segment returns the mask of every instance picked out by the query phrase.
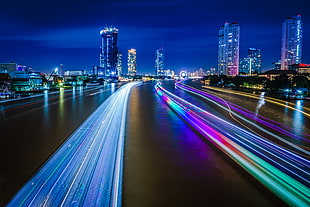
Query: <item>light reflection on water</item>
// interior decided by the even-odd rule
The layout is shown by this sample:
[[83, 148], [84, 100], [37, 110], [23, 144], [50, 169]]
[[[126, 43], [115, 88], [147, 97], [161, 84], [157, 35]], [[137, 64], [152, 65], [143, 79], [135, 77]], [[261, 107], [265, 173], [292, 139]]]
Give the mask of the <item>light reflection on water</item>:
[[303, 114], [299, 111], [303, 111], [304, 101], [302, 100], [297, 100], [295, 103], [295, 109], [297, 109], [298, 110], [294, 110], [293, 115], [293, 127], [294, 129], [302, 132], [304, 127], [304, 118], [305, 118]]
[[65, 89], [61, 88], [59, 94], [59, 108], [58, 112], [59, 118], [59, 123], [57, 124], [63, 125], [64, 123], [65, 116], [64, 118], [65, 111], [63, 110], [65, 110], [64, 105], [65, 104], [64, 97], [64, 90]]
[[44, 93], [44, 103], [43, 110], [44, 122], [44, 126], [47, 126], [49, 121], [49, 117], [48, 119], [49, 115], [49, 95], [48, 90], [45, 90]]
[[264, 104], [265, 106], [265, 92], [262, 92], [260, 96], [260, 100], [259, 98], [256, 109], [256, 117], [258, 115], [260, 107], [261, 108]]
[[115, 86], [117, 85], [115, 83], [111, 83], [111, 93], [114, 93], [116, 88]]
[[72, 105], [75, 105], [76, 101], [76, 92], [77, 88], [75, 87], [73, 87], [72, 92]]

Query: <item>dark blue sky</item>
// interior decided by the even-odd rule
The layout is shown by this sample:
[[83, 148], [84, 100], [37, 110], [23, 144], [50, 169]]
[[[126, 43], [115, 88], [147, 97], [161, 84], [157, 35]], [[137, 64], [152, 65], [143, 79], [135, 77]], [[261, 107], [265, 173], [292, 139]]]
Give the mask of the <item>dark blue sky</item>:
[[280, 58], [282, 24], [285, 18], [301, 14], [304, 27], [303, 34], [303, 63], [310, 63], [310, 1], [306, 0], [241, 0], [237, 1], [225, 0], [218, 1], [184, 0], [154, 0], [150, 1], [140, 0], [133, 1], [127, 0], [113, 0], [108, 1], [96, 0], [77, 0], [73, 1], [59, 0], [10, 0], [0, 2], [0, 63], [15, 61], [39, 71], [49, 72], [55, 67], [62, 63], [65, 70], [81, 70], [95, 65], [99, 65], [100, 39], [99, 31], [106, 26], [113, 26], [119, 29], [118, 46], [123, 53], [123, 69], [127, 72], [127, 50], [131, 48], [137, 49], [137, 67], [138, 73], [154, 73], [155, 52], [157, 48], [163, 47], [165, 51], [165, 68], [177, 71], [184, 69], [193, 70], [202, 67], [206, 69], [217, 66], [217, 38], [219, 27], [226, 22], [238, 22], [240, 26], [240, 58], [246, 57], [248, 47], [254, 47], [262, 50], [263, 58], [263, 70], [272, 68], [272, 63]]

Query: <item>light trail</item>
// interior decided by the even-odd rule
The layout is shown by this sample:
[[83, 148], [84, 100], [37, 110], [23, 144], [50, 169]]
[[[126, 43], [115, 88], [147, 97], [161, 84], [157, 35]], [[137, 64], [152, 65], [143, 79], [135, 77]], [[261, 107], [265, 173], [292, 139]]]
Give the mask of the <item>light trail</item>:
[[[257, 128], [275, 138], [289, 145], [294, 148], [302, 151], [308, 155], [310, 155], [308, 151], [302, 149], [298, 146], [269, 131], [259, 126], [254, 122], [258, 122], [267, 127], [287, 136], [291, 139], [301, 140], [309, 145], [310, 142], [309, 139], [299, 136], [296, 134], [295, 130], [273, 120], [268, 119], [260, 115], [258, 115], [254, 112], [248, 110], [230, 102], [229, 102], [205, 92], [189, 86], [179, 82], [175, 84], [176, 86], [191, 93], [193, 93], [211, 102], [224, 109], [224, 110], [228, 110], [224, 105], [229, 105], [229, 114], [230, 113], [246, 122], [251, 125]], [[300, 133], [306, 137], [310, 137], [310, 135], [304, 133]], [[247, 118], [254, 121], [253, 122], [248, 120], [243, 117]], [[239, 114], [241, 114], [245, 117], [240, 116]], [[307, 146], [304, 147], [307, 148]]]
[[310, 194], [309, 185], [310, 170], [309, 168], [310, 164], [309, 160], [295, 153], [289, 151], [257, 135], [247, 131], [212, 114], [180, 98], [166, 90], [158, 83], [155, 87], [156, 91], [159, 95], [174, 111], [212, 143], [241, 166], [244, 169], [288, 204], [292, 206], [309, 206]]
[[[306, 107], [303, 108], [306, 111], [298, 110], [300, 109], [296, 109], [295, 104], [290, 102], [284, 101], [283, 100], [270, 97], [265, 97], [265, 101], [268, 102], [278, 105], [297, 111], [303, 114], [308, 117], [310, 117], [310, 108]], [[219, 91], [238, 95], [248, 97], [255, 99], [260, 99], [260, 96], [258, 95], [250, 94], [242, 92], [233, 91], [231, 90], [227, 90], [215, 87], [207, 86], [201, 86], [204, 88]]]
[[123, 86], [114, 93], [101, 105], [98, 108], [67, 140], [49, 159], [41, 168], [17, 193], [8, 204], [8, 206], [92, 206], [110, 206], [117, 207], [121, 205], [122, 180], [124, 140], [124, 133], [128, 99], [131, 89], [141, 83], [139, 82], [132, 82]]

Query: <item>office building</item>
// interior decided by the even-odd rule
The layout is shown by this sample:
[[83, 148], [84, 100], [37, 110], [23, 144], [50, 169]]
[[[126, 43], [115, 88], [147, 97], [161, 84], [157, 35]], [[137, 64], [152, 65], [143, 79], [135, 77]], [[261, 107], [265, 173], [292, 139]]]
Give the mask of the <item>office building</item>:
[[221, 75], [238, 75], [239, 63], [239, 45], [240, 27], [238, 23], [225, 23], [220, 29], [218, 39], [219, 37], [218, 58], [218, 73]]
[[253, 48], [249, 48], [248, 51], [249, 65], [249, 72], [250, 74], [257, 73], [261, 73], [262, 67], [262, 57], [261, 50], [259, 49]]
[[247, 58], [243, 58], [240, 62], [239, 67], [239, 73], [242, 74], [249, 74], [249, 68], [250, 62], [250, 58], [246, 57]]
[[286, 18], [282, 26], [282, 38], [281, 59], [281, 70], [288, 70], [290, 65], [294, 64], [298, 64], [301, 63], [302, 53], [302, 31], [303, 27], [302, 25], [301, 16], [299, 15], [297, 16]]
[[118, 29], [109, 27], [107, 27], [100, 31], [101, 39], [101, 43], [100, 64], [100, 68], [97, 69], [104, 70], [97, 73], [101, 74], [106, 77], [113, 78], [117, 77], [117, 72], [116, 70], [118, 58], [117, 56], [118, 52], [117, 41], [118, 33]]
[[120, 52], [118, 52], [117, 57], [117, 70], [116, 68], [117, 72], [117, 76], [120, 77], [122, 74], [122, 53]]
[[164, 72], [164, 53], [163, 48], [161, 48], [156, 50], [156, 56], [155, 65], [156, 75], [160, 77], [164, 76], [165, 75]]
[[128, 75], [131, 76], [135, 76], [137, 72], [136, 65], [136, 49], [132, 49], [128, 50]]
[[248, 50], [248, 56], [240, 61], [239, 70], [240, 73], [250, 74], [257, 73], [255, 74], [261, 73], [262, 65], [262, 57], [260, 49], [250, 48]]

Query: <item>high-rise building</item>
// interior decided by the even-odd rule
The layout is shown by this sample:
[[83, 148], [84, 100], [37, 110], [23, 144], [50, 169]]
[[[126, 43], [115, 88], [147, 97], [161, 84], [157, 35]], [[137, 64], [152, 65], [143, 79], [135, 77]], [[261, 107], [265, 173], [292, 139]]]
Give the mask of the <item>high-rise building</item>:
[[290, 65], [295, 64], [301, 63], [302, 43], [302, 24], [301, 17], [300, 15], [292, 17], [286, 18], [282, 26], [282, 39], [281, 60], [281, 70], [288, 70]]
[[[118, 75], [116, 70], [117, 64], [117, 59], [118, 49], [117, 45], [118, 29], [110, 27], [107, 27], [100, 31], [101, 39], [101, 47], [100, 62], [100, 66], [103, 70], [103, 75], [107, 77], [114, 78]], [[100, 74], [102, 73], [97, 73]]]
[[262, 67], [262, 57], [261, 50], [259, 49], [253, 48], [249, 48], [248, 51], [248, 57], [250, 60], [249, 71], [251, 74], [256, 72], [257, 73], [261, 73]]
[[118, 77], [122, 75], [122, 53], [120, 52], [118, 52], [117, 57], [117, 75]]
[[239, 73], [248, 74], [249, 74], [249, 70], [250, 66], [249, 67], [250, 63], [250, 58], [246, 57], [247, 58], [243, 58], [240, 62], [239, 67]]
[[63, 64], [60, 64], [58, 73], [60, 74], [58, 75], [63, 75], [64, 73]]
[[135, 76], [137, 72], [136, 65], [136, 49], [132, 49], [128, 50], [128, 75], [131, 76]]
[[248, 56], [242, 60], [240, 62], [239, 68], [239, 72], [242, 72], [247, 74], [260, 73], [261, 73], [262, 65], [262, 58], [260, 49], [250, 48], [248, 50]]
[[161, 49], [157, 49], [156, 52], [156, 58], [155, 63], [156, 75], [159, 76], [164, 76], [164, 53], [163, 48], [159, 48]]
[[218, 72], [219, 74], [228, 75], [238, 75], [239, 59], [239, 45], [240, 27], [238, 23], [225, 23], [224, 25], [220, 27], [219, 34], [218, 62]]

